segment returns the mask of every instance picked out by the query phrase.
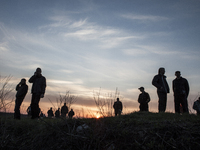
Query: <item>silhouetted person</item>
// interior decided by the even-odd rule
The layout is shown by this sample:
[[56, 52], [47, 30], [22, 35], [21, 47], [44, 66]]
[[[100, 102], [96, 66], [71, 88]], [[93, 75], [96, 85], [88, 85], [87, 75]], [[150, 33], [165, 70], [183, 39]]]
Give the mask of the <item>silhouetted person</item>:
[[39, 104], [40, 98], [43, 98], [45, 93], [46, 83], [46, 79], [43, 75], [42, 77], [42, 70], [39, 68], [37, 68], [35, 73], [34, 74], [29, 80], [30, 83], [34, 83], [32, 84], [32, 88], [31, 93], [32, 93], [31, 106], [31, 111], [32, 119], [39, 118]]
[[180, 113], [180, 104], [182, 105], [183, 113], [189, 113], [188, 109], [188, 105], [187, 98], [189, 94], [189, 85], [187, 79], [186, 79], [182, 77], [181, 78], [181, 73], [180, 71], [176, 71], [175, 73], [176, 79], [173, 80], [172, 85], [173, 90], [174, 94], [175, 111], [176, 113]]
[[123, 107], [122, 104], [121, 100], [120, 102], [118, 97], [116, 103], [115, 101], [113, 107], [115, 111], [115, 116], [120, 115], [121, 115]]
[[27, 108], [27, 112], [28, 116], [31, 116], [31, 105]]
[[16, 92], [17, 90], [16, 96], [14, 114], [14, 119], [19, 119], [21, 118], [20, 111], [20, 107], [26, 95], [28, 90], [28, 86], [26, 84], [26, 79], [21, 79], [21, 81], [16, 87]]
[[51, 106], [50, 110], [47, 111], [48, 117], [51, 118], [54, 116], [53, 111]]
[[72, 119], [72, 118], [75, 114], [73, 110], [74, 109], [71, 109], [68, 114], [69, 118]]
[[56, 118], [60, 118], [60, 109], [59, 107], [57, 111], [56, 109], [55, 116]]
[[199, 96], [198, 100], [195, 101], [193, 105], [193, 109], [196, 110], [198, 116], [199, 114], [200, 116], [200, 98]]
[[61, 115], [62, 117], [66, 117], [66, 115], [68, 112], [68, 107], [67, 107], [65, 102], [63, 107], [62, 105], [61, 111]]
[[155, 75], [152, 81], [152, 83], [157, 89], [157, 94], [159, 99], [159, 103], [158, 101], [159, 105], [158, 106], [159, 112], [165, 112], [166, 108], [167, 98], [167, 93], [169, 93], [169, 88], [168, 84], [166, 80], [166, 76], [164, 75], [165, 73], [165, 68], [159, 68], [158, 73], [158, 75]]
[[41, 110], [40, 117], [43, 118], [44, 116], [44, 115], [42, 111]]
[[139, 109], [140, 107], [140, 111], [149, 111], [148, 108], [148, 104], [150, 101], [150, 97], [148, 93], [146, 91], [145, 93], [144, 87], [140, 87], [139, 89], [141, 92], [141, 93], [138, 98], [138, 102], [140, 103]]

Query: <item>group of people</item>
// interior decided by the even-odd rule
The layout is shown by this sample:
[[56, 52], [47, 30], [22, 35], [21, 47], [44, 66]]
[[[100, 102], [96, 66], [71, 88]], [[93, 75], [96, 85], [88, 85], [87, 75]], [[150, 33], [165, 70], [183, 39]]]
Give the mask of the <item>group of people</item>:
[[[180, 71], [176, 71], [175, 74], [176, 78], [174, 79], [172, 83], [172, 87], [174, 94], [174, 100], [175, 112], [180, 114], [182, 110], [183, 113], [189, 113], [188, 106], [187, 98], [188, 98], [190, 88], [187, 79], [183, 78]], [[41, 74], [42, 72], [41, 68], [37, 68], [33, 76], [29, 79], [29, 83], [32, 83], [32, 87], [31, 91], [32, 95], [30, 108], [31, 110], [31, 117], [32, 119], [39, 118], [40, 111], [39, 104], [40, 99], [44, 97], [46, 86], [46, 78]], [[168, 84], [166, 79], [165, 72], [165, 68], [159, 68], [158, 73], [159, 74], [155, 75], [152, 81], [152, 85], [153, 85], [157, 88], [158, 102], [158, 111], [161, 112], [165, 112], [166, 108], [167, 100], [167, 94], [170, 92]], [[26, 79], [22, 78], [20, 82], [16, 87], [17, 94], [16, 94], [14, 119], [20, 119], [20, 107], [27, 93], [28, 89], [28, 87], [26, 83]], [[150, 102], [150, 98], [149, 94], [145, 91], [144, 87], [140, 87], [139, 89], [141, 93], [138, 98], [138, 102], [140, 103], [140, 111], [148, 111], [148, 103]], [[121, 115], [123, 107], [121, 100], [120, 102], [118, 97], [117, 100], [114, 104], [113, 107], [115, 111], [115, 116], [120, 115]], [[74, 114], [73, 110], [72, 110], [68, 113], [68, 107], [66, 110], [66, 102], [63, 107], [61, 109], [61, 116], [66, 116], [67, 112], [69, 116], [71, 119]], [[193, 107], [197, 112], [197, 114], [200, 114], [200, 97], [199, 100], [195, 101]], [[60, 112], [59, 107], [58, 109], [55, 113], [55, 117], [59, 117], [60, 116]], [[50, 109], [48, 115], [52, 117], [53, 115], [54, 117], [52, 109]]]
[[[188, 103], [187, 99], [189, 94], [190, 89], [189, 86], [187, 79], [183, 78], [180, 71], [176, 71], [175, 74], [176, 78], [172, 81], [172, 88], [174, 95], [174, 99], [175, 113], [189, 113], [188, 107]], [[167, 100], [167, 95], [170, 91], [168, 83], [166, 79], [165, 72], [165, 68], [161, 67], [163, 68], [159, 68], [158, 73], [159, 74], [155, 75], [152, 81], [152, 85], [156, 87], [157, 88], [158, 102], [158, 111], [161, 112], [165, 112], [166, 108]], [[148, 93], [146, 92], [145, 91], [144, 87], [140, 87], [139, 89], [141, 92], [141, 93], [138, 98], [138, 100], [140, 111], [149, 111], [148, 108], [148, 104], [150, 101], [150, 97]], [[114, 104], [113, 107], [115, 111], [115, 116], [120, 115], [121, 115], [122, 109], [122, 102], [121, 102], [118, 97], [117, 100]], [[194, 102], [193, 109], [197, 111], [198, 112], [196, 113], [200, 115], [200, 96], [198, 100]]]
[[[40, 111], [39, 104], [40, 99], [44, 97], [46, 86], [46, 78], [41, 74], [42, 72], [41, 68], [37, 68], [33, 76], [29, 79], [29, 83], [32, 83], [32, 87], [31, 91], [32, 95], [30, 108], [31, 110], [31, 117], [32, 119], [39, 118]], [[26, 83], [26, 79], [22, 78], [20, 83], [16, 86], [16, 92], [17, 90], [16, 96], [14, 113], [14, 117], [15, 119], [19, 119], [21, 118], [20, 113], [20, 107], [28, 91], [28, 86]]]
[[[61, 112], [59, 107], [55, 112], [55, 116], [56, 118], [65, 117], [66, 117], [67, 113], [68, 115], [68, 116], [71, 120], [72, 118], [75, 114], [72, 108], [68, 113], [68, 106], [67, 108], [66, 103], [64, 103], [64, 104], [61, 108]], [[49, 118], [50, 118], [54, 117], [54, 112], [53, 114], [52, 106], [47, 112]]]
[[[38, 118], [42, 116], [43, 117], [44, 115], [39, 107], [39, 103], [40, 99], [44, 97], [46, 86], [46, 78], [41, 74], [42, 72], [41, 68], [37, 68], [33, 76], [30, 77], [29, 82], [30, 83], [32, 83], [32, 87], [31, 92], [32, 93], [31, 104], [28, 108], [27, 111], [28, 115], [31, 115], [31, 119], [33, 119]], [[20, 111], [20, 107], [28, 91], [28, 86], [26, 83], [26, 79], [22, 78], [20, 82], [16, 87], [16, 92], [17, 90], [16, 96], [14, 114], [14, 119], [19, 119], [21, 118]], [[68, 114], [68, 108], [66, 105], [66, 103], [65, 102], [63, 107], [62, 105], [61, 112], [61, 116], [65, 118], [67, 113], [70, 119], [71, 118], [74, 116], [74, 112], [72, 108]], [[46, 113], [48, 113], [48, 117], [53, 117], [54, 115], [52, 109], [52, 108]], [[60, 108], [58, 108], [58, 109], [55, 113], [55, 117], [59, 118], [60, 116]]]
[[[175, 74], [176, 78], [172, 81], [172, 88], [174, 95], [174, 99], [175, 113], [189, 113], [188, 107], [188, 103], [187, 99], [189, 94], [190, 89], [189, 86], [187, 79], [183, 78], [180, 71], [176, 71]], [[152, 81], [152, 85], [156, 87], [157, 88], [158, 102], [158, 111], [161, 112], [165, 112], [166, 108], [167, 100], [167, 95], [170, 91], [168, 83], [166, 79], [165, 72], [165, 68], [159, 68], [158, 73], [159, 74], [155, 75]], [[140, 111], [148, 111], [148, 102], [150, 101], [150, 97], [149, 94], [144, 91], [144, 87], [140, 87], [139, 89], [142, 93], [139, 96], [138, 101], [140, 104]]]

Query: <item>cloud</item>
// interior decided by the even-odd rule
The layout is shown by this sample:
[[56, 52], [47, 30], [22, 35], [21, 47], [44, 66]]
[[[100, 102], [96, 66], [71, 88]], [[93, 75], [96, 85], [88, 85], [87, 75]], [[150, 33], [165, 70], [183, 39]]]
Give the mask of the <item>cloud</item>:
[[8, 47], [8, 46], [7, 42], [2, 42], [4, 43], [0, 43], [0, 51], [5, 52], [9, 50]]
[[149, 21], [156, 22], [160, 21], [169, 20], [169, 18], [160, 16], [147, 15], [143, 15], [131, 14], [123, 14], [120, 16], [126, 19], [132, 20], [145, 21]]

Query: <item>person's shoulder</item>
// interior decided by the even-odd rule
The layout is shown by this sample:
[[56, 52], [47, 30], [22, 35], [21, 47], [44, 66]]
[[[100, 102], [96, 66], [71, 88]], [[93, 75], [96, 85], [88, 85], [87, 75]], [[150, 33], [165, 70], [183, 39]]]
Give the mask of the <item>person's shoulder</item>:
[[46, 80], [46, 77], [42, 75], [42, 78]]
[[187, 81], [187, 79], [183, 77], [180, 77], [185, 81]]
[[159, 77], [159, 74], [157, 74], [153, 76], [155, 77], [153, 78], [158, 77]]
[[160, 74], [158, 74], [154, 76], [154, 79], [157, 79], [161, 77]]

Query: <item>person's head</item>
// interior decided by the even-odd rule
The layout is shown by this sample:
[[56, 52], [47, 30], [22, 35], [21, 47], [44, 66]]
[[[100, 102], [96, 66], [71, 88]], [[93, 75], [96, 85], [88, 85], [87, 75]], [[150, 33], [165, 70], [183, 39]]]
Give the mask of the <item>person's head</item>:
[[117, 101], [119, 101], [119, 98], [117, 98]]
[[21, 84], [26, 84], [26, 79], [22, 78], [24, 79], [21, 79]]
[[200, 100], [200, 96], [199, 99], [197, 100]]
[[160, 69], [159, 67], [158, 74], [163, 75], [165, 74], [165, 68], [161, 67]]
[[39, 75], [41, 75], [42, 71], [41, 68], [37, 68], [36, 70], [36, 74]]
[[179, 78], [181, 77], [181, 72], [180, 71], [176, 71], [175, 74], [176, 77]]
[[73, 111], [73, 109], [70, 110]]
[[49, 109], [52, 110], [52, 107]]
[[144, 92], [144, 87], [139, 87], [141, 88], [137, 88], [142, 92]]
[[64, 106], [66, 106], [66, 103], [64, 103]]

